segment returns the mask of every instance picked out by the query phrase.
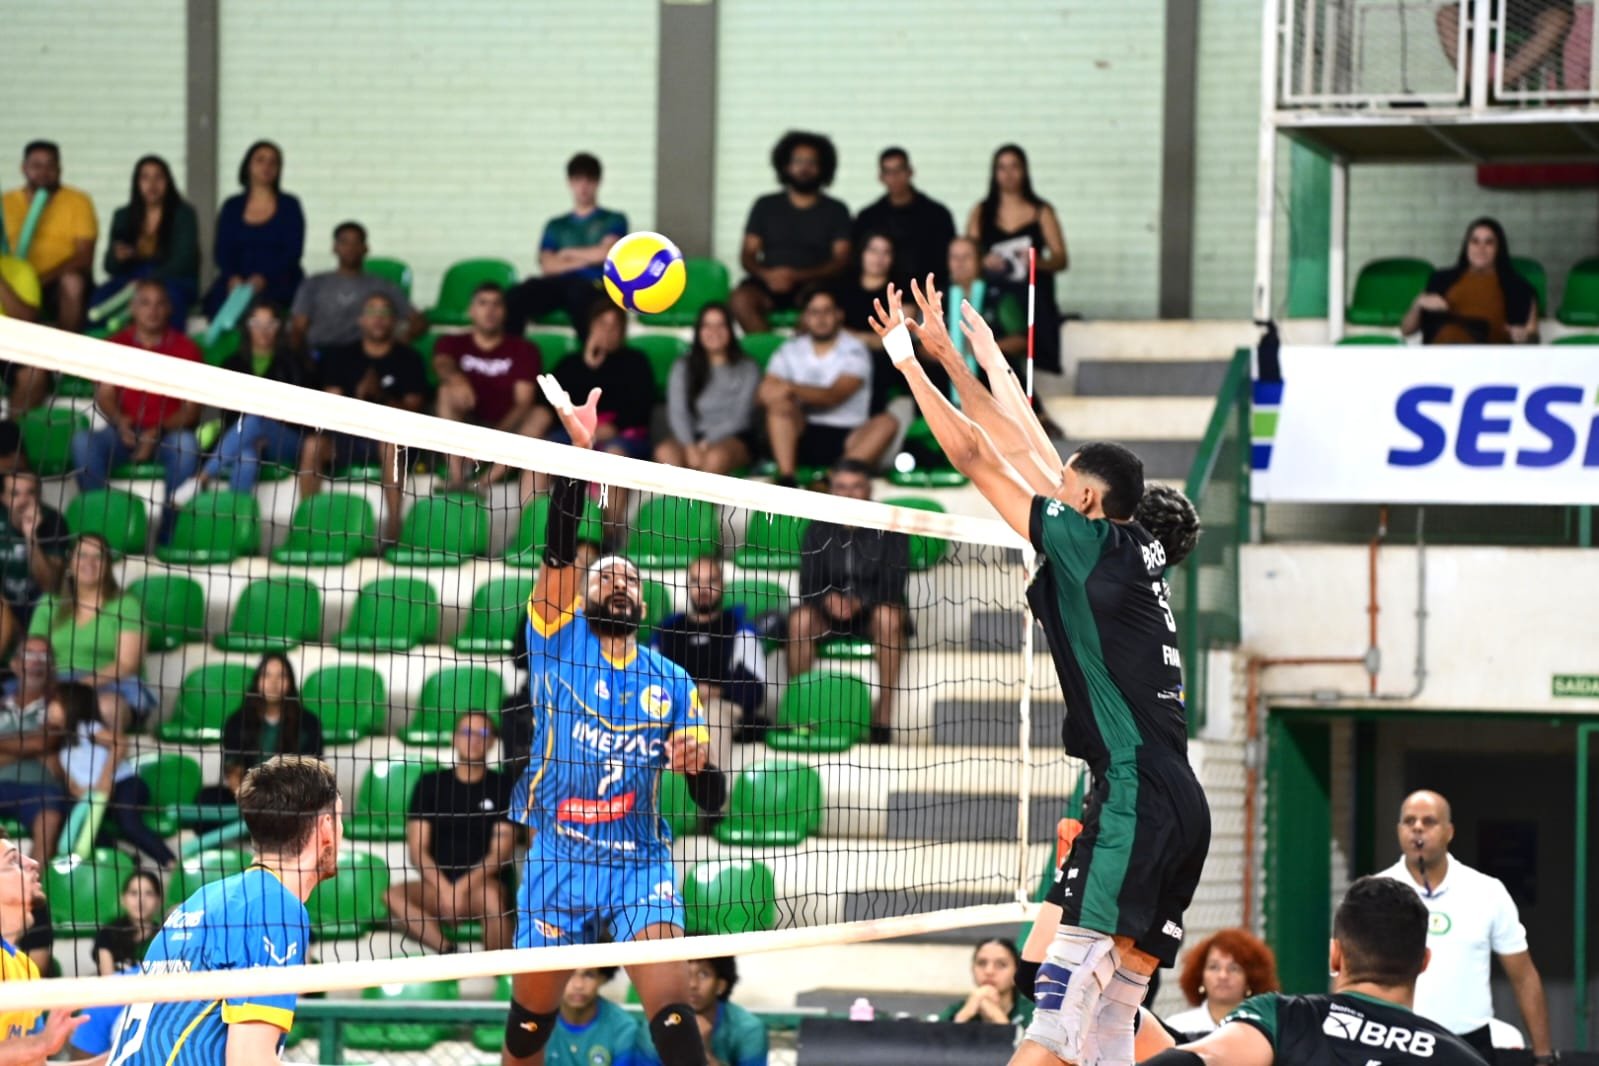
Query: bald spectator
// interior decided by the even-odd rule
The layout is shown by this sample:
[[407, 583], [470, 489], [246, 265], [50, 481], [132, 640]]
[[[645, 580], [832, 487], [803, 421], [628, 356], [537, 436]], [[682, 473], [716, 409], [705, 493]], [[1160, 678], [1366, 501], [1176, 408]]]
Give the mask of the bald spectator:
[[1403, 858], [1381, 874], [1412, 886], [1432, 915], [1427, 939], [1433, 960], [1416, 983], [1415, 1010], [1460, 1036], [1491, 1064], [1496, 1060], [1489, 1027], [1494, 1015], [1490, 985], [1490, 955], [1497, 955], [1509, 979], [1531, 1038], [1534, 1066], [1550, 1066], [1557, 1061], [1551, 1043], [1547, 1005], [1539, 973], [1534, 965], [1516, 905], [1502, 882], [1461, 862], [1448, 852], [1454, 833], [1450, 803], [1438, 793], [1422, 789], [1405, 798], [1396, 830]]
[[61, 157], [57, 143], [38, 139], [25, 146], [22, 167], [24, 187], [7, 192], [1, 200], [0, 254], [11, 254], [27, 260], [34, 269], [42, 289], [44, 311], [60, 328], [76, 332], [82, 329], [87, 312], [94, 251], [98, 231], [94, 205], [87, 193], [61, 183]]

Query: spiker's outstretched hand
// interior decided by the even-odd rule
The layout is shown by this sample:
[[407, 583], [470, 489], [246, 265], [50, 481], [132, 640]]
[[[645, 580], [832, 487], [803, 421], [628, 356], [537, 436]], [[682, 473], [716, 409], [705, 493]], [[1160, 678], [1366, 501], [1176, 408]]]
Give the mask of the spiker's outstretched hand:
[[537, 379], [538, 384], [560, 419], [574, 446], [581, 448], [592, 448], [598, 420], [597, 406], [601, 395], [601, 388], [592, 388], [584, 405], [575, 406], [567, 391], [552, 374], [540, 374]]

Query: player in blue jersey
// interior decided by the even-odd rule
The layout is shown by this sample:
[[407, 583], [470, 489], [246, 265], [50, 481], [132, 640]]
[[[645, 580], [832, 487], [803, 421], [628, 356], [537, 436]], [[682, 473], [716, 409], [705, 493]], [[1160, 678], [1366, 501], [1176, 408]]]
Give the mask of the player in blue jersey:
[[[39, 864], [23, 853], [17, 844], [0, 831], [0, 984], [39, 980], [40, 975], [33, 961], [13, 944], [24, 931], [34, 904], [41, 897]], [[71, 1035], [83, 1022], [69, 1010], [56, 1009], [48, 1012], [36, 1010], [0, 1011], [0, 1066], [41, 1066], [64, 1047]]]
[[[335, 876], [342, 837], [342, 801], [331, 769], [318, 758], [280, 755], [248, 772], [236, 800], [252, 841], [256, 861], [247, 870], [202, 887], [170, 914], [147, 950], [141, 968], [145, 975], [303, 965], [309, 948], [310, 924], [305, 903], [318, 883]], [[108, 1056], [114, 1066], [245, 1066], [278, 1062], [284, 1039], [292, 1025], [297, 996], [240, 994], [206, 1001], [133, 1005], [124, 1012]]]
[[[527, 639], [533, 731], [531, 759], [512, 796], [512, 817], [534, 831], [518, 895], [516, 947], [651, 939], [682, 938], [684, 922], [670, 850], [670, 833], [657, 808], [661, 771], [682, 772], [698, 805], [718, 811], [727, 791], [721, 772], [709, 764], [709, 735], [696, 687], [685, 671], [635, 639], [643, 614], [642, 582], [636, 566], [620, 556], [603, 557], [585, 570], [576, 567], [578, 527], [587, 488], [583, 481], [552, 477], [544, 559], [528, 603]], [[629, 975], [643, 1002], [654, 1043], [665, 1066], [704, 1066], [705, 1051], [689, 996], [685, 962], [629, 966]], [[516, 974], [502, 1058], [505, 1066], [537, 1066], [554, 1028], [567, 972]], [[576, 447], [591, 448], [596, 430], [599, 388], [579, 407], [546, 375], [540, 383]]]

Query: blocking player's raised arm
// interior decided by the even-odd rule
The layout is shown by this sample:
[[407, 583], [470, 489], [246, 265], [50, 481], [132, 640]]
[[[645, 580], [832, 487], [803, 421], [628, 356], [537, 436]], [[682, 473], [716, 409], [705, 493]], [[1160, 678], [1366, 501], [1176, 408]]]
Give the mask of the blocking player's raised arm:
[[[531, 600], [531, 609], [543, 625], [554, 626], [569, 614], [582, 591], [584, 574], [576, 565], [579, 527], [582, 517], [587, 487], [581, 480], [554, 474], [551, 479], [543, 561], [537, 575]], [[575, 447], [592, 448], [601, 389], [593, 388], [582, 407], [574, 406], [570, 397], [553, 375], [545, 374], [538, 377], [538, 383], [560, 419]]]

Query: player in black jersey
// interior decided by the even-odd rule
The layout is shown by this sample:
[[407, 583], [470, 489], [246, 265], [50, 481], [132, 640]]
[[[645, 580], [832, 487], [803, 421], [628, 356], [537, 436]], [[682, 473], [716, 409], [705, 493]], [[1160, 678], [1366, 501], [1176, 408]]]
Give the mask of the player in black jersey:
[[1382, 876], [1366, 876], [1352, 883], [1337, 910], [1329, 958], [1335, 986], [1332, 995], [1261, 995], [1245, 1000], [1215, 1031], [1194, 1042], [1166, 1049], [1143, 1061], [1146, 1066], [1364, 1066], [1482, 1066], [1483, 1061], [1469, 1045], [1442, 1026], [1411, 1011], [1416, 979], [1429, 962], [1427, 909], [1409, 886]]
[[[1141, 461], [1123, 446], [1108, 443], [1084, 444], [1062, 466], [982, 317], [963, 303], [961, 327], [990, 383], [986, 389], [969, 369], [946, 331], [942, 300], [929, 279], [925, 290], [912, 286], [922, 322], [906, 322], [898, 290], [889, 287], [887, 308], [878, 303], [873, 324], [951, 463], [971, 480], [1007, 523], [1033, 545], [1042, 561], [1027, 598], [1043, 625], [1068, 708], [1062, 735], [1067, 753], [1085, 760], [1093, 776], [1083, 827], [1048, 899], [1059, 908], [1060, 924], [1033, 981], [1038, 1009], [1012, 1066], [1050, 1066], [1058, 1061], [1090, 1066], [1131, 1066], [1134, 1056], [1133, 1020], [1157, 965], [1173, 963], [1182, 938], [1182, 921], [1204, 865], [1210, 834], [1209, 806], [1186, 758], [1187, 733], [1176, 625], [1162, 575], [1172, 559], [1166, 545], [1132, 519], [1145, 494]], [[1191, 507], [1163, 496], [1179, 516], [1162, 512], [1173, 554], [1191, 549], [1198, 528]], [[949, 373], [962, 405], [958, 410], [932, 383], [912, 352], [911, 330]]]

